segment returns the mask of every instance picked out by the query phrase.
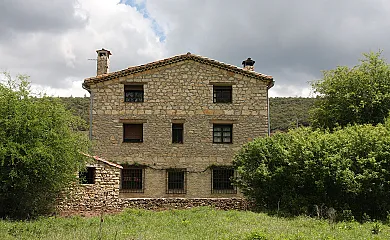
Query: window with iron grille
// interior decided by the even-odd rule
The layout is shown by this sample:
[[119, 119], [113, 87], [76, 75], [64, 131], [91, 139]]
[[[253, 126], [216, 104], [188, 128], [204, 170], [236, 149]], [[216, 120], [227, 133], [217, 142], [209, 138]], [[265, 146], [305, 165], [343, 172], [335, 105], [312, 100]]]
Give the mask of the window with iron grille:
[[181, 123], [172, 123], [172, 143], [183, 143], [183, 124]]
[[144, 102], [144, 86], [142, 85], [125, 85], [124, 88], [124, 96], [125, 102]]
[[213, 89], [213, 102], [216, 103], [231, 103], [232, 101], [232, 86], [215, 86], [214, 84]]
[[213, 168], [212, 171], [212, 193], [237, 193], [236, 187], [232, 184], [232, 180], [234, 176], [234, 169], [227, 167], [220, 167], [218, 168]]
[[232, 143], [232, 131], [233, 125], [231, 124], [213, 124], [213, 143]]
[[143, 124], [123, 124], [123, 142], [143, 142]]
[[170, 194], [185, 194], [186, 192], [186, 173], [185, 169], [171, 169], [167, 170], [167, 193]]
[[121, 171], [121, 191], [124, 192], [139, 193], [143, 193], [144, 189], [143, 190], [144, 176], [144, 170], [143, 168], [135, 167], [124, 167]]
[[84, 171], [80, 171], [79, 174], [79, 182], [82, 184], [94, 184], [95, 182], [95, 176], [96, 168], [94, 167], [87, 167]]

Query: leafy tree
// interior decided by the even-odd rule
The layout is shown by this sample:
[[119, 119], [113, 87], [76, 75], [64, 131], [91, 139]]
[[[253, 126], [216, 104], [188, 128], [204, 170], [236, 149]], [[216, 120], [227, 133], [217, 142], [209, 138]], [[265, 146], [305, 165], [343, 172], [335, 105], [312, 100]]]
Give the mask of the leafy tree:
[[333, 129], [336, 126], [345, 126], [349, 124], [363, 124], [367, 123], [374, 124], [383, 123], [389, 112], [390, 108], [390, 67], [381, 56], [381, 52], [371, 53], [363, 54], [364, 59], [360, 60], [360, 64], [352, 68], [344, 66], [340, 66], [333, 70], [324, 71], [322, 79], [312, 83], [313, 90], [320, 95], [311, 114], [311, 122], [314, 127]]
[[7, 82], [0, 82], [0, 217], [23, 218], [28, 218], [47, 213], [52, 210], [59, 192], [65, 188], [75, 177], [78, 170], [85, 161], [79, 151], [87, 151], [89, 143], [84, 134], [75, 132], [80, 121], [64, 108], [58, 99], [42, 96], [40, 98], [32, 97], [27, 77], [19, 75], [17, 81], [11, 79], [9, 74], [5, 73]]

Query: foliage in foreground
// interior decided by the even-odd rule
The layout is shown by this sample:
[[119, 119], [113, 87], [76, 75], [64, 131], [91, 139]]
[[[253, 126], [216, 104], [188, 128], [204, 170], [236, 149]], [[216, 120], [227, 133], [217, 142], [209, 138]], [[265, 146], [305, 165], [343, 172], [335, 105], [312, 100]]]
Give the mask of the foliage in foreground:
[[380, 124], [376, 126], [368, 125], [358, 125], [336, 130], [332, 133], [308, 128], [302, 128], [264, 138], [259, 138], [243, 147], [235, 157], [234, 164], [237, 169], [239, 177], [237, 181], [246, 196], [256, 201], [257, 205], [268, 210], [283, 211], [294, 215], [301, 214], [326, 215], [332, 207], [339, 213], [346, 213], [359, 219], [367, 218], [384, 219], [390, 211], [390, 149], [390, 120], [384, 125]]
[[[21, 222], [0, 221], [0, 239], [4, 240], [21, 239], [54, 239], [58, 240], [67, 239], [114, 239], [118, 240], [125, 239], [178, 239], [182, 240], [193, 239], [237, 239], [249, 240], [262, 239], [276, 240], [301, 239], [322, 239], [326, 240], [359, 239], [390, 239], [390, 226], [377, 222], [369, 222], [362, 224], [355, 222], [346, 222], [334, 223], [324, 220], [318, 220], [306, 217], [299, 217], [292, 219], [287, 219], [268, 216], [262, 213], [231, 211], [221, 211], [203, 207], [186, 210], [173, 210], [156, 212], [143, 210], [129, 210], [117, 215], [105, 216], [102, 226], [98, 217], [90, 218], [73, 217], [69, 218], [41, 218], [37, 221]], [[372, 230], [378, 230], [377, 234]]]
[[352, 68], [344, 66], [340, 66], [333, 70], [323, 72], [323, 79], [312, 83], [313, 90], [320, 95], [311, 114], [311, 121], [313, 126], [317, 128], [327, 128], [332, 129], [336, 126], [345, 126], [349, 124], [374, 124], [383, 123], [389, 112], [390, 108], [390, 66], [381, 56], [381, 52], [375, 53], [364, 54], [364, 59], [360, 60], [360, 64]]
[[8, 82], [0, 84], [0, 217], [27, 218], [47, 213], [52, 207], [58, 193], [75, 177], [75, 173], [84, 161], [79, 152], [88, 150], [88, 142], [84, 135], [78, 134], [73, 130], [78, 128], [80, 121], [69, 113], [58, 100], [46, 97], [39, 98], [31, 97], [26, 76], [18, 76], [19, 81], [14, 81], [6, 72]]

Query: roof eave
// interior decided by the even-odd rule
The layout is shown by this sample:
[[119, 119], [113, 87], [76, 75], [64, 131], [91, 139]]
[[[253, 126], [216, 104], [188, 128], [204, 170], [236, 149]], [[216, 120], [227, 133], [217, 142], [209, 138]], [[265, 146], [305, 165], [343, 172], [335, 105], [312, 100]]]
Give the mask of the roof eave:
[[101, 82], [133, 74], [142, 72], [160, 67], [179, 62], [188, 60], [192, 60], [198, 62], [207, 64], [211, 66], [218, 67], [222, 69], [246, 76], [255, 78], [261, 80], [269, 80], [273, 81], [273, 77], [268, 75], [263, 74], [252, 71], [248, 71], [238, 67], [211, 59], [205, 57], [187, 53], [188, 54], [179, 55], [169, 58], [137, 66], [130, 67], [122, 70], [85, 79], [84, 82], [84, 86], [88, 88], [90, 87], [90, 84]]

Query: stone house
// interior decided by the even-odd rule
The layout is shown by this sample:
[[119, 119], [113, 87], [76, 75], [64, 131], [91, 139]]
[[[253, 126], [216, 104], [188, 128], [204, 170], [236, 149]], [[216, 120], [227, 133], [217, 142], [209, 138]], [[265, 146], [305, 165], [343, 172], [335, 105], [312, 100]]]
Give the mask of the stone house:
[[[93, 142], [93, 154], [106, 161], [99, 160], [97, 164], [90, 166], [85, 174], [89, 188], [94, 184], [103, 184], [113, 177], [116, 182], [108, 186], [114, 198], [126, 199], [137, 198], [236, 198], [242, 195], [230, 182], [235, 173], [231, 166], [233, 157], [243, 144], [259, 136], [266, 136], [269, 132], [268, 91], [274, 84], [272, 77], [254, 71], [254, 61], [249, 58], [243, 62], [243, 68], [238, 67], [189, 53], [109, 73], [109, 65], [110, 51], [103, 49], [97, 51], [97, 76], [85, 79], [82, 87], [90, 92], [91, 106], [90, 136]], [[112, 172], [105, 177], [99, 173], [106, 168]], [[93, 180], [99, 175], [99, 183]]]

